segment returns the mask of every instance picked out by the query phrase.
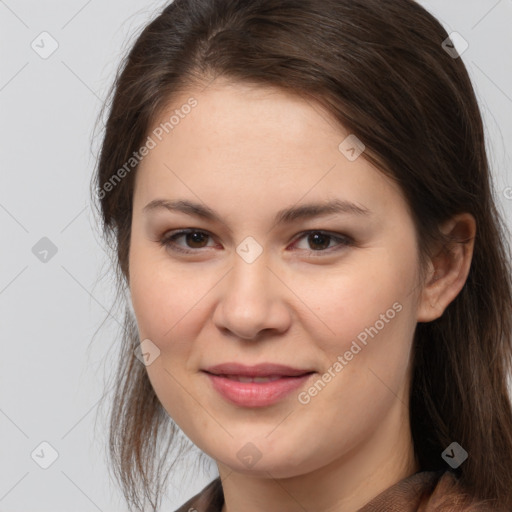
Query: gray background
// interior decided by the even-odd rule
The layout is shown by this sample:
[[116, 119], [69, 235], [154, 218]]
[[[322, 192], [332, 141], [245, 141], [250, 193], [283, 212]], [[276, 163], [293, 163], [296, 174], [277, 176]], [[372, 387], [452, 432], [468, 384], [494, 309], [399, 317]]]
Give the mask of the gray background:
[[[98, 0], [38, 1], [0, 0], [0, 176], [0, 225], [2, 237], [0, 256], [0, 320], [2, 347], [0, 362], [0, 512], [29, 511], [125, 511], [118, 490], [110, 483], [105, 457], [107, 442], [104, 422], [97, 405], [105, 390], [117, 349], [116, 335], [122, 312], [116, 310], [95, 336], [113, 302], [113, 280], [89, 203], [89, 184], [100, 138], [92, 136], [98, 113], [121, 57], [141, 28], [165, 2], [125, 0], [102, 2]], [[441, 21], [449, 33], [458, 31], [470, 45], [462, 57], [470, 72], [484, 115], [497, 196], [510, 227], [512, 216], [511, 150], [506, 141], [512, 141], [512, 0], [433, 0], [420, 2]], [[194, 454], [183, 463], [183, 479], [174, 478], [161, 510], [173, 510], [217, 475], [215, 466], [211, 463], [209, 475], [190, 469]], [[49, 252], [44, 263], [36, 254], [50, 244], [41, 238], [47, 237], [57, 252]], [[41, 442], [48, 442], [59, 456], [46, 470], [39, 465], [51, 462], [52, 451]], [[45, 59], [39, 55], [50, 50], [55, 40], [59, 48]], [[46, 31], [52, 36], [39, 36]]]

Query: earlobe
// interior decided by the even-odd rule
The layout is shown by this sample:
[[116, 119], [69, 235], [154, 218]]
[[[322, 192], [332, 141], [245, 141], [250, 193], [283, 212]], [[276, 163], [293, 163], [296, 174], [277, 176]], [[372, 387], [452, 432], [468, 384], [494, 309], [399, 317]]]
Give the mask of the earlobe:
[[429, 322], [441, 317], [448, 306], [457, 296], [462, 289], [467, 279], [471, 265], [473, 254], [476, 229], [476, 222], [473, 216], [467, 212], [456, 216], [439, 228], [441, 232], [450, 239], [446, 245], [437, 248], [429, 263], [429, 270], [427, 274], [418, 306], [417, 322]]

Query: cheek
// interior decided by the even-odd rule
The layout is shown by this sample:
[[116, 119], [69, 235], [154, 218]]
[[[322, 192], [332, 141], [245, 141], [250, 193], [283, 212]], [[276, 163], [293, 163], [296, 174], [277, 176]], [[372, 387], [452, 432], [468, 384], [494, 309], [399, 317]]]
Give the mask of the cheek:
[[196, 400], [191, 399], [189, 395], [200, 396], [188, 384], [190, 366], [194, 361], [194, 346], [192, 342], [198, 335], [204, 321], [199, 318], [202, 298], [207, 291], [207, 283], [199, 279], [196, 272], [181, 272], [169, 266], [167, 262], [157, 261], [154, 254], [134, 246], [130, 258], [130, 287], [140, 340], [148, 339], [158, 347], [159, 355], [146, 369], [152, 386], [164, 408], [177, 424], [188, 431], [192, 425], [205, 423], [203, 410]]
[[[164, 249], [156, 251], [134, 243], [131, 249], [130, 256], [130, 287], [133, 304], [141, 337], [150, 338], [162, 351], [170, 347], [179, 348], [182, 336], [178, 335], [185, 327], [195, 329], [199, 332], [200, 326], [199, 322], [194, 320], [208, 291], [212, 289], [218, 277], [212, 275], [208, 272], [199, 273], [191, 266], [187, 268], [174, 264], [166, 255]], [[187, 336], [194, 335], [190, 331]]]
[[[327, 383], [324, 388], [321, 382], [317, 387], [323, 391], [307, 390], [302, 400], [315, 402], [315, 406], [306, 412], [312, 414], [313, 408], [330, 410], [330, 420], [348, 425], [359, 425], [363, 416], [371, 424], [379, 419], [393, 403], [404, 388], [409, 367], [410, 353], [415, 326], [414, 289], [416, 267], [413, 259], [403, 256], [400, 260], [394, 255], [385, 256], [387, 252], [383, 251], [364, 264], [331, 279], [331, 284], [324, 286], [325, 293], [318, 293], [316, 307], [318, 314], [335, 334], [330, 333], [317, 341], [325, 355], [324, 379]], [[331, 407], [333, 403], [340, 404], [339, 410]]]
[[414, 286], [415, 268], [412, 261], [386, 259], [386, 251], [382, 251], [355, 266], [327, 275], [323, 278], [315, 280], [313, 288], [310, 283], [304, 282], [305, 295], [308, 305], [324, 326], [320, 331], [326, 334], [322, 337], [322, 348], [329, 354], [341, 354], [350, 349], [356, 339], [363, 348], [368, 341], [386, 336], [394, 339], [393, 343], [399, 343], [402, 338], [393, 335], [404, 330], [409, 331], [413, 323], [410, 318], [413, 314]]

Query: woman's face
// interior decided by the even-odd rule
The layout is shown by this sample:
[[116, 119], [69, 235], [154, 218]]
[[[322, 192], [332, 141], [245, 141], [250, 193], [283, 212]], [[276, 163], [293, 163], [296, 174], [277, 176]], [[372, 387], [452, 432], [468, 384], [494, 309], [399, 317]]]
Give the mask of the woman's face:
[[[160, 402], [186, 435], [202, 450], [231, 470], [284, 478], [303, 474], [343, 461], [382, 465], [411, 451], [407, 411], [411, 344], [420, 309], [417, 242], [413, 222], [399, 187], [366, 161], [360, 147], [319, 106], [278, 90], [215, 82], [203, 91], [181, 95], [150, 129], [146, 153], [137, 169], [129, 261], [131, 294], [149, 377]], [[243, 382], [256, 374], [253, 365], [279, 364], [298, 371], [292, 377], [287, 370], [261, 367], [267, 382]], [[246, 368], [223, 368], [229, 376], [213, 376], [206, 370], [225, 363], [238, 363]]]

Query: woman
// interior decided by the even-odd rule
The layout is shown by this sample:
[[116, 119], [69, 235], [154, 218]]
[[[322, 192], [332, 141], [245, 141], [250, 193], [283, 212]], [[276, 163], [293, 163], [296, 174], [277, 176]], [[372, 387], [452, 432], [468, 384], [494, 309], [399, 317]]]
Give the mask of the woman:
[[127, 312], [111, 427], [111, 457], [129, 505], [140, 511], [148, 501], [156, 511], [171, 467], [167, 456], [177, 439], [178, 429], [216, 462], [220, 477], [182, 506], [179, 511], [323, 511], [512, 510], [512, 410], [506, 382], [511, 369], [511, 279], [503, 223], [494, 204], [480, 112], [466, 69], [441, 24], [413, 0], [256, 0], [175, 0], [141, 33], [116, 79], [95, 181], [103, 229], [117, 260], [119, 293], [129, 292], [133, 310]]

